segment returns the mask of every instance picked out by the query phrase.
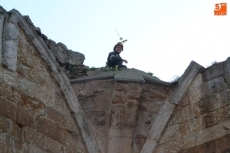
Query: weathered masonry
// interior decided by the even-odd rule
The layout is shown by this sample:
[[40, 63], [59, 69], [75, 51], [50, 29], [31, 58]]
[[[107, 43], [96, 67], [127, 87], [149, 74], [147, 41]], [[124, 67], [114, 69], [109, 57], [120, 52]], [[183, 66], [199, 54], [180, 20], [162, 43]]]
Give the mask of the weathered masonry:
[[28, 16], [23, 16], [16, 10], [6, 11], [0, 6], [0, 153], [7, 153], [176, 153], [226, 153], [230, 152], [230, 57], [225, 61], [215, 64], [207, 69], [192, 61], [176, 85], [158, 80], [146, 73], [135, 69], [130, 69], [122, 71], [113, 71], [90, 74], [85, 73], [88, 67], [83, 65], [85, 55], [69, 50], [63, 43], [56, 43], [45, 36], [38, 27], [35, 27]]

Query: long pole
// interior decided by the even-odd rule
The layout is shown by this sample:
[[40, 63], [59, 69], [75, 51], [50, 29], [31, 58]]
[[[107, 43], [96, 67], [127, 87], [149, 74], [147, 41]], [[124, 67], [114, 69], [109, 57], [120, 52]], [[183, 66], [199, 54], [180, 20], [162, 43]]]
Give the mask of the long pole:
[[117, 33], [120, 38], [121, 41], [122, 39], [122, 38], [119, 34], [117, 30], [115, 29]]

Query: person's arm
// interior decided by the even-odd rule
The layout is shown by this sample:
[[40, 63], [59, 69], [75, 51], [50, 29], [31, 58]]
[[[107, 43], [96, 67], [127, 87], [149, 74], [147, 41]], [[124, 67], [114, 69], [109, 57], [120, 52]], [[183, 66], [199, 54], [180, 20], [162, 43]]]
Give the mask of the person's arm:
[[124, 59], [123, 58], [123, 62], [128, 63], [128, 61]]

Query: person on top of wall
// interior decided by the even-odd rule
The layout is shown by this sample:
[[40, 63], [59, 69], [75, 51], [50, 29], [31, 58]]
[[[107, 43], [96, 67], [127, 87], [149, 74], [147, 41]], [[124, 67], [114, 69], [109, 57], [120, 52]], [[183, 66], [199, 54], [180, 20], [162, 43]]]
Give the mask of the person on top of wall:
[[128, 61], [124, 59], [123, 60], [120, 56], [121, 51], [123, 51], [123, 44], [120, 42], [119, 42], [114, 46], [113, 51], [114, 52], [110, 52], [107, 59], [107, 66], [116, 70], [118, 70], [127, 69], [127, 68], [124, 64], [123, 66], [123, 62], [128, 63]]

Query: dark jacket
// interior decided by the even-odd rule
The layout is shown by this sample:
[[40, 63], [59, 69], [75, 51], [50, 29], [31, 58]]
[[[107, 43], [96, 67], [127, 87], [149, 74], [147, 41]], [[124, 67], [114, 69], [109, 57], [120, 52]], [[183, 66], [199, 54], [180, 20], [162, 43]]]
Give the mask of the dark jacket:
[[114, 52], [110, 52], [107, 59], [107, 66], [112, 67], [116, 66], [117, 65], [122, 65], [122, 62], [123, 60], [120, 56], [116, 51], [112, 51]]

